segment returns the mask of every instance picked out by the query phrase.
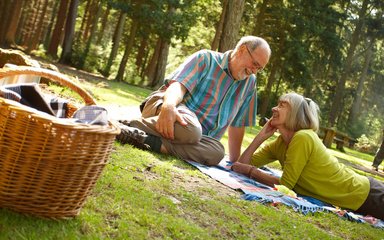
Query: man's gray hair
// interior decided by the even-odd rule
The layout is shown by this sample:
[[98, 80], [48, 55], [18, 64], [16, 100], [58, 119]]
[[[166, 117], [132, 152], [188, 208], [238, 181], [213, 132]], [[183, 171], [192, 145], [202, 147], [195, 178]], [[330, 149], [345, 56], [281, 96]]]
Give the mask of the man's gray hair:
[[242, 45], [246, 45], [251, 52], [255, 50], [255, 49], [259, 47], [264, 48], [267, 52], [268, 53], [268, 57], [270, 57], [271, 53], [271, 50], [269, 45], [267, 41], [264, 39], [260, 37], [252, 36], [245, 36], [240, 39], [235, 48], [234, 51], [238, 51], [238, 50]]

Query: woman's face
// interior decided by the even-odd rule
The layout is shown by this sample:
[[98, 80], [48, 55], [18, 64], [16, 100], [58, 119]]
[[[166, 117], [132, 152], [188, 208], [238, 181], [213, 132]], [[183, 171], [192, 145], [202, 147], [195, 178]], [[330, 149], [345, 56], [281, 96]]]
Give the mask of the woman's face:
[[273, 115], [272, 116], [271, 125], [274, 127], [279, 128], [277, 127], [282, 127], [285, 125], [290, 109], [290, 105], [285, 101], [279, 101], [277, 106], [273, 107], [272, 110]]

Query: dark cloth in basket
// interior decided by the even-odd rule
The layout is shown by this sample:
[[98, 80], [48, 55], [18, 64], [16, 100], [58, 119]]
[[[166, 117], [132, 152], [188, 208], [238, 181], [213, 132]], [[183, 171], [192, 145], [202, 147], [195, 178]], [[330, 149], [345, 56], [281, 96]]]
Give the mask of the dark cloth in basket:
[[[9, 99], [20, 102], [20, 103], [38, 110], [60, 118], [65, 118], [66, 114], [66, 111], [68, 111], [68, 100], [63, 99], [55, 97], [49, 99], [45, 99], [36, 83], [31, 84], [21, 84], [7, 85], [0, 88], [0, 96]], [[73, 118], [76, 119], [76, 122], [95, 125], [108, 125], [107, 109], [94, 105], [90, 106], [85, 106], [79, 109], [74, 113]]]
[[[20, 97], [19, 102], [24, 105], [34, 108], [38, 110], [54, 116], [55, 116], [54, 112], [50, 106], [45, 100], [43, 96], [39, 90], [38, 89], [38, 85], [36, 84], [17, 84], [13, 85], [7, 85], [1, 88], [3, 92], [7, 92], [5, 95], [6, 99], [8, 97], [13, 100], [18, 100], [18, 97], [15, 96], [19, 95]], [[14, 91], [14, 94], [10, 93]]]
[[55, 114], [56, 117], [61, 118], [65, 118], [68, 110], [68, 100], [60, 98], [54, 97], [55, 98], [51, 98], [49, 102], [50, 104], [50, 106]]
[[49, 99], [44, 97], [40, 91], [37, 84], [33, 83], [34, 84], [17, 84], [7, 85], [0, 87], [0, 96], [4, 98], [16, 101], [28, 106], [60, 118], [65, 118], [68, 110], [68, 100], [55, 97]]
[[16, 93], [15, 91], [9, 90], [4, 87], [1, 87], [0, 90], [0, 96], [6, 99], [9, 99], [15, 101], [20, 102], [21, 98], [20, 94]]

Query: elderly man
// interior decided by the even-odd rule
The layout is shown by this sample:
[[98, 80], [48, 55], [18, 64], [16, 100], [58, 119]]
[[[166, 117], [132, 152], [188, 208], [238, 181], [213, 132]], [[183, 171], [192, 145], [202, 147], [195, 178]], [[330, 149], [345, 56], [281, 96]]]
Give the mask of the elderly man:
[[240, 154], [245, 127], [255, 125], [256, 119], [256, 73], [262, 70], [268, 62], [271, 54], [270, 46], [263, 38], [252, 36], [244, 36], [237, 44], [234, 50], [230, 50], [224, 53], [207, 50], [202, 50], [193, 54], [169, 76], [165, 79], [164, 84], [160, 89], [154, 92], [141, 104], [142, 118], [130, 121], [121, 126], [122, 132], [116, 139], [122, 143], [128, 143], [140, 148], [162, 153], [171, 154], [186, 160], [190, 160], [209, 165], [216, 165], [223, 159], [225, 151], [220, 139], [228, 128], [229, 157], [231, 161], [236, 161]]

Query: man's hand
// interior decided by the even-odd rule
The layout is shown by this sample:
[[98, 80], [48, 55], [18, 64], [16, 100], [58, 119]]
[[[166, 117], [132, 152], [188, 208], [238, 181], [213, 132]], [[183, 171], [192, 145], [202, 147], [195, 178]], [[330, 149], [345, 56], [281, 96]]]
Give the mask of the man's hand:
[[156, 125], [156, 130], [165, 138], [173, 140], [174, 138], [174, 126], [175, 122], [179, 122], [182, 126], [186, 126], [187, 122], [183, 119], [182, 115], [178, 112], [176, 107], [173, 106], [163, 105], [160, 112]]
[[161, 108], [156, 125], [156, 129], [164, 138], [174, 140], [174, 124], [177, 122], [183, 126], [187, 126], [187, 123], [177, 109], [177, 105], [181, 102], [187, 90], [183, 85], [178, 82], [173, 82], [167, 89], [164, 96], [164, 101]]

